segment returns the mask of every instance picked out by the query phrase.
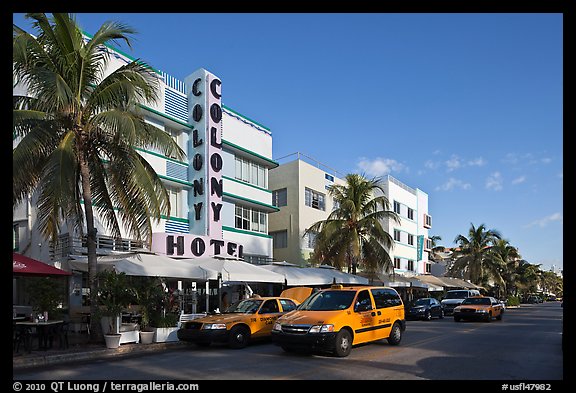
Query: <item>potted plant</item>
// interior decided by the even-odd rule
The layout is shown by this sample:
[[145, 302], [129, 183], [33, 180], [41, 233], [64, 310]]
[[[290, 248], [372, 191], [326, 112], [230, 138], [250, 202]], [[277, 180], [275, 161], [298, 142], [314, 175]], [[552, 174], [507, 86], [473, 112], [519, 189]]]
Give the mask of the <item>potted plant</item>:
[[125, 273], [119, 273], [109, 270], [105, 270], [98, 273], [98, 298], [99, 314], [101, 318], [101, 324], [106, 344], [108, 348], [119, 348], [121, 335], [119, 329], [122, 311], [127, 308], [134, 298], [134, 292], [130, 285]]
[[178, 341], [177, 333], [178, 327], [178, 322], [179, 318], [178, 315], [172, 312], [156, 313], [151, 320], [151, 324], [155, 327], [155, 331], [154, 342], [159, 342]]
[[133, 284], [135, 289], [136, 299], [138, 304], [141, 317], [140, 342], [144, 344], [152, 343], [154, 338], [155, 330], [150, 324], [153, 315], [161, 310], [164, 297], [164, 292], [161, 279], [157, 277], [133, 277]]

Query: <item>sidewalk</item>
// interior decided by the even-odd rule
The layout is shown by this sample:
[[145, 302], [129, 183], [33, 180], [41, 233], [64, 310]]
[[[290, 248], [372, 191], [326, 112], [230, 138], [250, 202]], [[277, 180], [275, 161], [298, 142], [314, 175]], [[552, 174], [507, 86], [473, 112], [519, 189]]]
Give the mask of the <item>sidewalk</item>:
[[115, 349], [108, 349], [104, 342], [100, 343], [89, 343], [87, 334], [75, 333], [69, 333], [69, 349], [63, 349], [56, 348], [45, 350], [33, 349], [29, 354], [21, 348], [18, 353], [13, 350], [13, 370], [19, 370], [29, 368], [46, 366], [73, 362], [133, 355], [149, 352], [167, 350], [186, 348], [187, 344], [179, 341], [146, 344], [134, 343], [121, 344], [119, 348]]

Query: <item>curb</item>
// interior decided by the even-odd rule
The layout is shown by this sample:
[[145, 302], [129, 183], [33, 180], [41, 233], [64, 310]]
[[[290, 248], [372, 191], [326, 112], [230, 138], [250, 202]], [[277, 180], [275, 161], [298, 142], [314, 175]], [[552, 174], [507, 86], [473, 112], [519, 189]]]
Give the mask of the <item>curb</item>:
[[32, 356], [27, 356], [20, 358], [13, 358], [13, 370], [18, 370], [37, 367], [43, 367], [58, 364], [63, 364], [73, 362], [97, 359], [103, 359], [115, 357], [124, 357], [132, 355], [149, 353], [164, 350], [182, 349], [187, 347], [187, 343], [177, 341], [169, 342], [146, 344], [130, 344], [122, 345], [116, 349], [106, 349], [106, 348], [83, 351], [55, 354]]

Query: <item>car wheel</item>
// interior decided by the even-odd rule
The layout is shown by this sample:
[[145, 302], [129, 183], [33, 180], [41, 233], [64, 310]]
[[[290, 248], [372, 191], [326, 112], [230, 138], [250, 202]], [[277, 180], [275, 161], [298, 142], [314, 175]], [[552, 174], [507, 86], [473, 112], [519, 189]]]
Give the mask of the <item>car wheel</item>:
[[402, 336], [402, 330], [399, 324], [397, 322], [392, 326], [389, 337], [388, 336], [387, 340], [390, 345], [397, 345], [401, 342]]
[[240, 349], [246, 347], [250, 339], [250, 332], [247, 327], [241, 326], [236, 326], [231, 329], [229, 338], [228, 343], [231, 348], [236, 349]]
[[492, 318], [492, 314], [493, 313], [489, 312], [487, 318], [486, 317], [486, 322], [491, 322]]
[[344, 357], [348, 356], [352, 348], [352, 339], [351, 335], [349, 331], [345, 329], [341, 329], [338, 333], [336, 337], [335, 348], [334, 354], [339, 357]]
[[456, 322], [460, 322], [461, 318], [456, 316], [454, 316], [454, 321]]
[[203, 341], [199, 341], [201, 342], [196, 342], [195, 344], [200, 347], [207, 347], [211, 345], [211, 342]]
[[443, 319], [444, 317], [444, 311], [442, 310], [440, 310], [439, 319]]
[[431, 313], [430, 311], [426, 311], [425, 314], [424, 319], [428, 321], [430, 321], [432, 318]]

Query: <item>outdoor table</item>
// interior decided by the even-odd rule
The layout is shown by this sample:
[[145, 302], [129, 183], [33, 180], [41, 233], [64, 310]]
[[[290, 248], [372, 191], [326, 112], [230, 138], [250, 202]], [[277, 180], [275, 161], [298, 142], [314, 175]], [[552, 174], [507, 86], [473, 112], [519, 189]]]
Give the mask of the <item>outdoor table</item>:
[[38, 335], [38, 349], [43, 350], [47, 350], [51, 344], [50, 338], [54, 338], [51, 332], [51, 328], [63, 323], [63, 320], [48, 320], [50, 321], [33, 322], [35, 321], [16, 322], [16, 326], [35, 327]]

